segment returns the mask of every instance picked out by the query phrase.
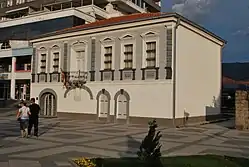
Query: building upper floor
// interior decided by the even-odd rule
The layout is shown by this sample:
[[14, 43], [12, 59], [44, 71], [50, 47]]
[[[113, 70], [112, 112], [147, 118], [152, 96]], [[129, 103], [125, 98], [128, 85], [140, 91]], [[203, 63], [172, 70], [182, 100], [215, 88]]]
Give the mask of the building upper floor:
[[[60, 15], [68, 15], [73, 14], [80, 18], [84, 15], [84, 19], [88, 22], [93, 22], [93, 20], [98, 19], [108, 18], [117, 16], [122, 15], [134, 13], [156, 12], [160, 11], [160, 7], [158, 3], [151, 0], [62, 0], [58, 1], [50, 0], [34, 0], [30, 1], [20, 0], [0, 0], [0, 27], [6, 27], [28, 23], [51, 19], [55, 15], [58, 17], [63, 17]], [[46, 15], [46, 17], [42, 16]]]
[[0, 16], [0, 34], [1, 38], [0, 41], [12, 39], [19, 40], [27, 40], [32, 38], [35, 36], [59, 30], [93, 22], [100, 20], [134, 13], [138, 13], [155, 12], [160, 11], [160, 6], [156, 2], [149, 0], [80, 0], [63, 0], [55, 2], [51, 0], [37, 0], [33, 1], [11, 0], [0, 0]]
[[4, 40], [0, 42], [0, 58], [9, 57], [14, 57], [21, 56], [32, 55], [33, 53], [33, 51], [32, 46], [30, 42], [25, 40], [26, 41], [20, 40]]
[[[213, 49], [210, 54], [215, 53], [218, 59], [220, 53], [215, 48], [220, 48], [224, 45], [224, 41], [220, 38], [192, 22], [177, 14], [148, 13], [146, 14], [137, 14], [113, 18], [60, 31], [40, 36], [40, 37], [31, 41], [36, 50], [32, 60], [33, 64], [32, 66], [33, 82], [59, 82], [61, 71], [67, 72], [69, 77], [74, 78], [81, 77], [81, 73], [88, 76], [86, 81], [97, 81], [144, 80], [167, 80], [171, 81], [173, 74], [173, 66], [174, 54], [176, 54], [176, 48], [180, 49], [178, 45], [181, 45], [181, 49], [186, 50], [185, 44], [180, 44], [185, 38], [189, 40], [193, 43], [203, 42], [203, 45], [199, 44], [200, 48], [204, 47], [209, 47]], [[179, 30], [178, 37], [176, 37], [176, 26], [181, 26], [183, 30]], [[190, 48], [198, 57], [199, 48], [194, 49]], [[183, 31], [186, 29], [193, 32], [190, 39], [187, 32]], [[193, 38], [198, 35], [198, 39]], [[178, 23], [179, 19], [181, 23]]]
[[25, 41], [12, 40], [8, 41], [8, 40], [1, 43], [0, 44], [0, 73], [27, 72], [31, 72], [31, 58], [33, 54], [33, 49], [30, 43], [31, 42]]

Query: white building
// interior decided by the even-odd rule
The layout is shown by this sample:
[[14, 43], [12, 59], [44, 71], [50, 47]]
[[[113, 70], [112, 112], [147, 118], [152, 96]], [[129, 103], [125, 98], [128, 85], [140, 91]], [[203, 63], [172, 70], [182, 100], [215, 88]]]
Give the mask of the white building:
[[30, 90], [31, 68], [31, 58], [33, 54], [33, 49], [28, 41], [24, 41], [10, 40], [11, 41], [6, 41], [2, 43], [0, 43], [0, 77], [1, 75], [0, 82], [0, 99], [29, 99], [30, 94]]
[[[138, 123], [146, 123], [152, 118], [157, 118], [158, 123], [165, 124], [174, 122], [175, 125], [183, 124], [187, 116], [189, 121], [201, 121], [208, 117], [216, 117], [220, 112], [221, 70], [221, 59], [224, 40], [196, 24], [177, 14], [171, 13], [145, 13], [118, 17], [100, 21], [93, 23], [44, 35], [31, 41], [35, 49], [35, 53], [33, 57], [31, 93], [31, 97], [36, 97], [40, 104], [44, 116], [58, 116], [63, 115], [115, 122]], [[80, 83], [70, 87], [70, 82], [64, 86], [61, 80], [61, 75], [65, 74], [69, 81], [77, 81], [78, 70], [81, 74]], [[65, 73], [61, 72], [60, 67]]]

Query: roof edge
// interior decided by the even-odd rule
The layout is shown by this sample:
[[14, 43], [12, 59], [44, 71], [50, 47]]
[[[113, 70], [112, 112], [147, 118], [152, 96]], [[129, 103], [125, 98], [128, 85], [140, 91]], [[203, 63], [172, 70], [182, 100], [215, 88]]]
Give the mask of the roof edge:
[[102, 25], [98, 25], [93, 27], [87, 27], [71, 29], [70, 28], [63, 31], [64, 30], [59, 30], [54, 32], [43, 34], [39, 36], [37, 36], [31, 39], [31, 41], [34, 40], [41, 38], [45, 38], [51, 36], [55, 36], [64, 34], [71, 33], [84, 30], [95, 29], [103, 27], [113, 26], [118, 25], [132, 23], [141, 21], [145, 21], [153, 19], [158, 19], [170, 17], [175, 17], [175, 18], [185, 22], [190, 25], [204, 32], [218, 40], [223, 43], [223, 45], [227, 44], [227, 41], [200, 25], [194, 22], [179, 14], [175, 12], [166, 13], [160, 12], [157, 13], [161, 13], [160, 15], [156, 16], [146, 17], [138, 19], [132, 20], [124, 21]]

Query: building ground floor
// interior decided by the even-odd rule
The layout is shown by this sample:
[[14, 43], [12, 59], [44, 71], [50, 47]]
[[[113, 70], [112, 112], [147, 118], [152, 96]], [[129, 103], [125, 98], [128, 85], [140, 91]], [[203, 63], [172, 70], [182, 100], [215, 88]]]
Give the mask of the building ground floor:
[[[87, 119], [92, 119], [109, 122], [120, 123], [147, 123], [149, 120], [156, 119], [162, 124], [172, 124], [173, 112], [172, 103], [172, 83], [161, 82], [153, 83], [141, 83], [137, 82], [132, 84], [120, 83], [113, 84], [109, 83], [92, 83], [84, 85], [81, 89], [78, 88], [70, 90], [64, 89], [61, 83], [48, 84], [46, 83], [32, 83], [31, 96], [36, 98], [41, 107], [41, 116], [48, 117], [56, 117], [62, 115], [69, 117]], [[191, 113], [191, 117], [187, 118], [186, 117], [185, 113], [176, 113], [175, 118], [175, 124], [184, 124], [186, 120], [190, 122], [205, 121], [207, 118], [206, 111], [203, 110], [207, 106], [200, 107], [192, 106], [197, 110], [192, 112], [198, 114], [194, 115]], [[216, 109], [209, 118], [219, 115], [220, 110]]]
[[9, 80], [0, 80], [0, 100], [6, 100], [10, 99], [21, 100], [29, 100], [30, 98], [30, 80], [28, 79], [13, 79]]

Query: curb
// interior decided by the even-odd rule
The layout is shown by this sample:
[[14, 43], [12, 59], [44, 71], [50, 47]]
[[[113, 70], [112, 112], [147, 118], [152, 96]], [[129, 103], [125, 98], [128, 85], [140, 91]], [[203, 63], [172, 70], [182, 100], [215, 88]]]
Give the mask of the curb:
[[234, 118], [235, 117], [230, 117], [232, 118], [226, 118], [215, 120], [202, 122], [193, 124], [182, 125], [177, 127], [177, 128], [192, 127], [197, 126], [210, 124], [214, 123], [218, 123], [230, 120]]

